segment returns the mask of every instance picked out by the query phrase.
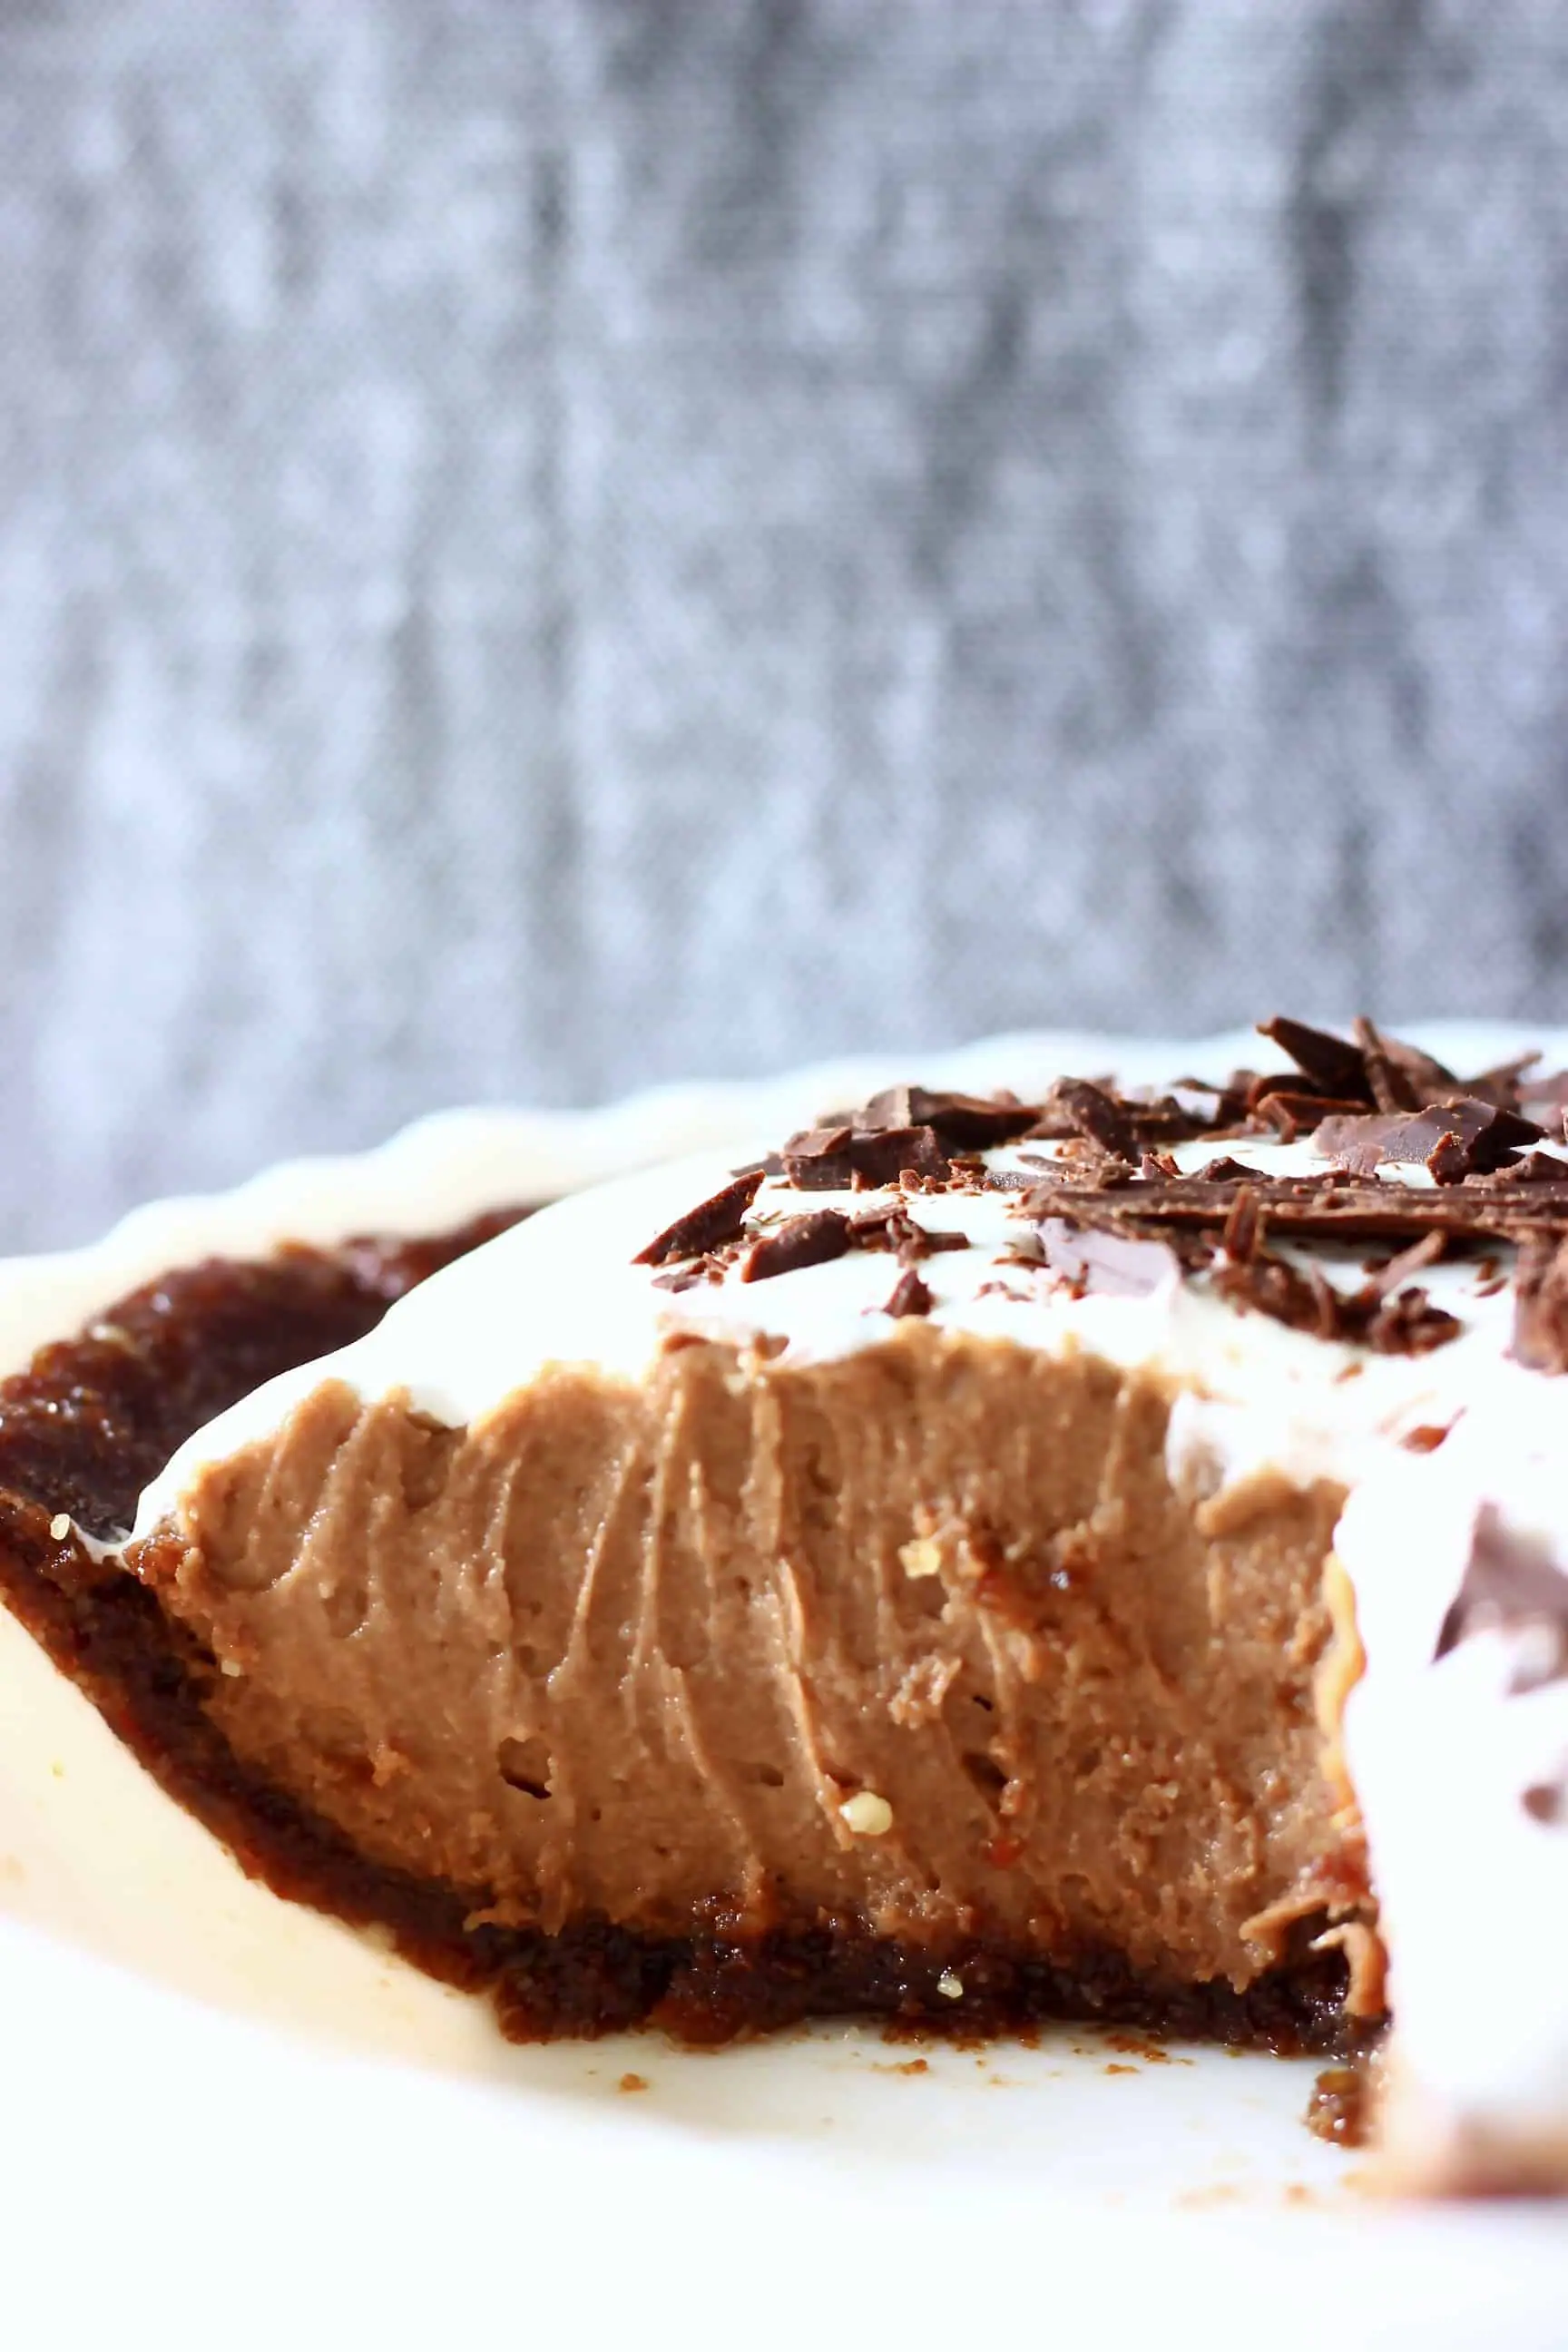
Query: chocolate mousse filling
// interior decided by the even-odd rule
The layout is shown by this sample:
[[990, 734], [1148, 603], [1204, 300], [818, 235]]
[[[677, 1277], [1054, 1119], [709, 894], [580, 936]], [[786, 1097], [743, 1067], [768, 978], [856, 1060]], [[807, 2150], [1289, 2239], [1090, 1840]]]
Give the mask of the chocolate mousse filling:
[[647, 1384], [557, 1367], [468, 1432], [326, 1383], [269, 1439], [200, 1473], [171, 1532], [130, 1555], [172, 1621], [220, 1664], [205, 1706], [237, 1757], [292, 1790], [382, 1867], [462, 1890], [470, 1922], [502, 1938], [503, 2004], [514, 2026], [561, 2026], [562, 1944], [607, 1932], [638, 1954], [637, 2004], [700, 2036], [828, 2008], [886, 2008], [949, 2024], [1057, 2013], [1313, 2039], [1329, 2029], [1344, 1988], [1334, 1960], [1303, 1948], [1363, 1900], [1321, 1765], [1313, 1685], [1330, 1642], [1321, 1573], [1341, 1492], [1260, 1478], [1210, 1505], [1166, 1479], [1164, 1392], [1088, 1357], [1068, 1363], [919, 1326], [844, 1362], [789, 1368], [761, 1351], [700, 1342], [669, 1349]]

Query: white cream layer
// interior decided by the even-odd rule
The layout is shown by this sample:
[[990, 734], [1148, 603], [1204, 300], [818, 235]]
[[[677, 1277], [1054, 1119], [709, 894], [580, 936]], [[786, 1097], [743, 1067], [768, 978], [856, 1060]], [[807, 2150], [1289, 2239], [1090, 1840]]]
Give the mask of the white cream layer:
[[[1521, 2131], [1568, 2126], [1568, 1832], [1526, 1812], [1523, 1791], [1568, 1772], [1568, 1680], [1510, 1697], [1509, 1680], [1531, 1635], [1488, 1633], [1434, 1661], [1437, 1632], [1460, 1580], [1477, 1510], [1490, 1499], [1510, 1526], [1544, 1531], [1568, 1560], [1568, 1382], [1525, 1370], [1509, 1357], [1513, 1304], [1473, 1259], [1426, 1270], [1423, 1285], [1464, 1327], [1456, 1340], [1424, 1356], [1384, 1355], [1318, 1339], [1220, 1300], [1203, 1280], [1173, 1280], [1144, 1297], [1074, 1297], [1054, 1276], [998, 1261], [1023, 1231], [1014, 1194], [918, 1195], [907, 1203], [917, 1223], [965, 1234], [969, 1246], [922, 1260], [935, 1325], [1060, 1353], [1075, 1348], [1166, 1375], [1182, 1390], [1170, 1436], [1175, 1467], [1205, 1458], [1227, 1482], [1268, 1466], [1301, 1482], [1326, 1476], [1352, 1490], [1336, 1543], [1353, 1584], [1369, 1664], [1347, 1710], [1346, 1750], [1363, 1811], [1390, 1952], [1399, 2049], [1428, 2101], [1455, 2117]], [[141, 1500], [139, 1533], [177, 1510], [200, 1467], [269, 1433], [323, 1377], [346, 1381], [368, 1401], [405, 1391], [416, 1406], [453, 1423], [479, 1421], [552, 1362], [581, 1362], [632, 1381], [644, 1374], [670, 1330], [784, 1339], [789, 1358], [817, 1361], [878, 1344], [895, 1328], [883, 1310], [898, 1272], [887, 1253], [860, 1252], [773, 1279], [670, 1291], [632, 1259], [654, 1234], [727, 1180], [731, 1155], [638, 1174], [559, 1203], [416, 1290], [357, 1346], [267, 1385], [194, 1436]], [[863, 1213], [883, 1195], [813, 1193], [769, 1181], [753, 1203], [752, 1223], [830, 1206]], [[1310, 1144], [1223, 1147], [1270, 1174], [1322, 1168]], [[1319, 1253], [1329, 1277], [1350, 1288], [1363, 1277], [1358, 1254]], [[1415, 1428], [1452, 1425], [1454, 1433], [1436, 1452], [1415, 1453], [1401, 1442]], [[1215, 1154], [1200, 1141], [1176, 1154], [1190, 1170]], [[993, 1166], [1020, 1166], [1010, 1149], [988, 1155]]]
[[[276, 1429], [294, 1404], [328, 1374], [374, 1400], [405, 1389], [416, 1407], [455, 1425], [478, 1423], [551, 1362], [579, 1362], [635, 1381], [647, 1372], [669, 1331], [784, 1339], [787, 1360], [820, 1362], [879, 1343], [895, 1327], [882, 1311], [899, 1271], [887, 1252], [861, 1251], [755, 1284], [728, 1278], [673, 1293], [634, 1257], [656, 1234], [730, 1180], [731, 1158], [689, 1160], [595, 1188], [556, 1204], [411, 1293], [360, 1343], [260, 1388], [194, 1435], [142, 1499], [138, 1534], [166, 1514], [200, 1467]], [[1255, 1314], [1240, 1314], [1203, 1282], [1173, 1278], [1146, 1297], [1073, 1296], [1053, 1275], [1005, 1263], [1006, 1250], [1028, 1234], [1013, 1192], [917, 1194], [906, 1203], [916, 1221], [936, 1231], [963, 1233], [969, 1246], [926, 1256], [919, 1269], [934, 1298], [931, 1324], [1058, 1353], [1080, 1347], [1124, 1367], [1151, 1366], [1192, 1392], [1178, 1417], [1177, 1442], [1215, 1453], [1237, 1473], [1267, 1464], [1300, 1479], [1344, 1475], [1420, 1424], [1449, 1421], [1490, 1384], [1539, 1381], [1506, 1361], [1512, 1304], [1505, 1293], [1488, 1297], [1475, 1262], [1429, 1269], [1425, 1286], [1465, 1325], [1461, 1338], [1426, 1356], [1384, 1356], [1321, 1341]], [[764, 1181], [747, 1220], [765, 1232], [787, 1216], [836, 1207], [854, 1215], [901, 1196], [893, 1191], [800, 1192], [781, 1181]], [[1238, 1144], [1225, 1150], [1270, 1174], [1323, 1171], [1309, 1145]], [[1347, 1288], [1362, 1280], [1360, 1258], [1346, 1251], [1319, 1260]], [[1174, 1155], [1189, 1170], [1216, 1156], [1217, 1147], [1199, 1141]], [[1016, 1149], [986, 1154], [990, 1166], [1030, 1172]]]

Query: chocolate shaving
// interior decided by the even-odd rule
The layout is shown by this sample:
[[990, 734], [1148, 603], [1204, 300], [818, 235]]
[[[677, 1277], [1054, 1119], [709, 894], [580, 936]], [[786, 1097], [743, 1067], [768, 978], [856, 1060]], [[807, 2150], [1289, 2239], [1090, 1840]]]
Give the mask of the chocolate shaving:
[[1358, 1107], [1337, 1098], [1294, 1091], [1289, 1086], [1260, 1082], [1253, 1102], [1255, 1120], [1271, 1127], [1281, 1142], [1293, 1142], [1300, 1131], [1312, 1131], [1331, 1115], [1357, 1112]]
[[878, 1092], [848, 1122], [854, 1129], [879, 1132], [930, 1129], [942, 1145], [957, 1150], [982, 1150], [1005, 1143], [1027, 1130], [1038, 1116], [1038, 1107], [1024, 1104], [1005, 1091], [987, 1099], [905, 1085]]
[[1552, 1079], [1529, 1079], [1525, 1076], [1542, 1058], [1539, 1048], [1522, 1054], [1475, 1076], [1465, 1082], [1464, 1092], [1533, 1117], [1533, 1100], [1539, 1092], [1546, 1094], [1548, 1117], [1542, 1124], [1550, 1124]]
[[846, 1254], [854, 1244], [850, 1219], [840, 1210], [824, 1209], [788, 1219], [781, 1226], [757, 1238], [740, 1265], [740, 1279], [747, 1283], [771, 1278], [833, 1260]]
[[901, 1265], [909, 1265], [928, 1255], [969, 1247], [968, 1236], [959, 1232], [924, 1227], [910, 1216], [901, 1202], [879, 1205], [854, 1216], [849, 1223], [850, 1244], [856, 1248], [895, 1251]]
[[1133, 1184], [1142, 1171], [1140, 1165], [1109, 1151], [1085, 1136], [1072, 1136], [1064, 1142], [1058, 1159], [1040, 1161], [1037, 1181], [1043, 1184], [1066, 1183], [1089, 1184], [1102, 1192]]
[[1391, 1295], [1415, 1274], [1442, 1260], [1447, 1253], [1448, 1235], [1436, 1231], [1427, 1234], [1368, 1274], [1367, 1288], [1384, 1297]]
[[961, 1233], [923, 1227], [910, 1221], [910, 1231], [895, 1244], [900, 1265], [908, 1265], [928, 1256], [970, 1246], [968, 1236]]
[[934, 1304], [933, 1293], [912, 1266], [902, 1273], [882, 1311], [889, 1316], [897, 1318], [911, 1316], [925, 1316], [931, 1312]]
[[858, 1184], [875, 1187], [892, 1183], [907, 1173], [945, 1181], [951, 1166], [931, 1125], [870, 1130], [848, 1126], [817, 1128], [793, 1136], [783, 1149], [784, 1168], [788, 1180], [799, 1190], [847, 1190]]
[[1515, 1310], [1511, 1349], [1513, 1357], [1527, 1367], [1554, 1375], [1568, 1372], [1568, 1236], [1560, 1232], [1531, 1235], [1521, 1246], [1515, 1275]]
[[1457, 1338], [1462, 1327], [1454, 1316], [1434, 1306], [1420, 1288], [1407, 1288], [1390, 1298], [1371, 1284], [1353, 1293], [1340, 1292], [1316, 1265], [1301, 1270], [1279, 1256], [1259, 1253], [1240, 1263], [1227, 1257], [1215, 1271], [1215, 1286], [1227, 1298], [1325, 1340], [1363, 1346], [1382, 1353], [1425, 1353]]
[[1424, 1454], [1435, 1451], [1447, 1437], [1451, 1424], [1416, 1424], [1407, 1431], [1399, 1442], [1408, 1451]]
[[1243, 1183], [1236, 1189], [1222, 1233], [1222, 1245], [1227, 1258], [1237, 1265], [1246, 1265], [1257, 1258], [1260, 1245], [1263, 1223], [1258, 1187]]
[[1340, 1038], [1283, 1016], [1276, 1016], [1257, 1024], [1258, 1033], [1280, 1046], [1299, 1070], [1313, 1081], [1321, 1093], [1341, 1099], [1371, 1104], [1373, 1100], [1362, 1050]]
[[721, 1282], [733, 1255], [733, 1250], [728, 1247], [722, 1251], [706, 1254], [701, 1257], [677, 1265], [673, 1269], [653, 1276], [653, 1287], [680, 1293], [704, 1283], [714, 1284]]
[[1137, 1094], [1123, 1094], [1117, 1097], [1131, 1120], [1140, 1144], [1156, 1146], [1196, 1139], [1232, 1127], [1245, 1117], [1245, 1088], [1195, 1088], [1192, 1091], [1206, 1092], [1214, 1097], [1213, 1108], [1205, 1112], [1181, 1102], [1173, 1092], [1147, 1097]]
[[1463, 1182], [1473, 1168], [1466, 1141], [1452, 1132], [1446, 1130], [1438, 1136], [1424, 1163], [1436, 1184], [1444, 1185]]
[[801, 1163], [836, 1161], [847, 1151], [852, 1140], [854, 1131], [850, 1123], [841, 1122], [826, 1122], [794, 1134], [786, 1142], [780, 1156], [782, 1166], [790, 1181], [799, 1186], [805, 1181], [801, 1172]]
[[1371, 1304], [1366, 1292], [1359, 1292], [1345, 1302], [1342, 1336], [1383, 1353], [1422, 1354], [1457, 1339], [1463, 1328], [1458, 1318], [1432, 1303], [1424, 1289], [1413, 1286], [1400, 1290], [1395, 1297], [1381, 1297], [1363, 1327], [1358, 1328], [1358, 1318]]
[[1557, 1155], [1531, 1149], [1503, 1168], [1493, 1172], [1472, 1177], [1470, 1181], [1479, 1184], [1502, 1185], [1549, 1182], [1568, 1183], [1568, 1161]]
[[1185, 1076], [1173, 1081], [1173, 1094], [1166, 1098], [1183, 1109], [1180, 1098], [1183, 1095], [1210, 1096], [1214, 1103], [1207, 1118], [1192, 1117], [1186, 1131], [1189, 1136], [1240, 1131], [1250, 1125], [1248, 1103], [1258, 1075], [1248, 1068], [1234, 1070], [1223, 1085]]
[[1454, 1131], [1442, 1111], [1426, 1110], [1413, 1116], [1406, 1113], [1336, 1115], [1323, 1119], [1313, 1139], [1318, 1153], [1356, 1174], [1370, 1176], [1386, 1160], [1425, 1164], [1438, 1141]]
[[1215, 1269], [1215, 1283], [1220, 1293], [1239, 1306], [1251, 1307], [1289, 1327], [1310, 1332], [1328, 1341], [1342, 1338], [1342, 1297], [1315, 1265], [1302, 1271], [1280, 1257], [1256, 1254], [1238, 1261], [1227, 1258]]
[[1369, 1176], [1384, 1162], [1425, 1164], [1439, 1184], [1457, 1183], [1472, 1175], [1492, 1174], [1511, 1162], [1517, 1145], [1538, 1140], [1542, 1130], [1515, 1112], [1461, 1095], [1444, 1104], [1430, 1104], [1417, 1111], [1331, 1117], [1321, 1122], [1314, 1143], [1320, 1153], [1355, 1173]]
[[661, 1265], [673, 1259], [698, 1256], [740, 1236], [744, 1218], [763, 1181], [762, 1169], [752, 1169], [671, 1223], [634, 1257], [633, 1264]]
[[1352, 1024], [1352, 1034], [1362, 1055], [1366, 1082], [1375, 1107], [1384, 1112], [1415, 1110], [1435, 1100], [1461, 1089], [1461, 1081], [1442, 1065], [1405, 1042], [1383, 1036], [1368, 1018], [1360, 1015]]
[[837, 1209], [822, 1209], [787, 1219], [775, 1229], [756, 1236], [740, 1268], [741, 1280], [750, 1282], [772, 1278], [838, 1258], [852, 1249], [892, 1252], [905, 1269], [928, 1255], [969, 1246], [967, 1236], [958, 1232], [928, 1229], [910, 1217], [901, 1201], [876, 1206], [853, 1217]]
[[1128, 1108], [1111, 1094], [1085, 1079], [1063, 1079], [1053, 1091], [1053, 1101], [1060, 1107], [1077, 1131], [1111, 1157], [1136, 1165], [1141, 1149], [1135, 1125]]
[[896, 1248], [902, 1229], [914, 1227], [901, 1198], [856, 1213], [848, 1221], [852, 1246], [872, 1250]]
[[1553, 1637], [1553, 1658], [1535, 1662], [1528, 1675], [1515, 1680], [1515, 1694], [1561, 1676], [1568, 1665], [1568, 1577], [1540, 1541], [1508, 1528], [1496, 1505], [1488, 1502], [1479, 1511], [1460, 1588], [1445, 1616], [1434, 1655], [1438, 1661], [1474, 1633], [1495, 1629], [1509, 1631], [1539, 1624]]

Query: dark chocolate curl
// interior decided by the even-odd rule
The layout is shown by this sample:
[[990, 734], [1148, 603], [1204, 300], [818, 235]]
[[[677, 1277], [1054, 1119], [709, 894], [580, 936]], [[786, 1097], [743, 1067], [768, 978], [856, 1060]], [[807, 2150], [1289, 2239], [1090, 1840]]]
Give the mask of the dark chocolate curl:
[[742, 1175], [668, 1226], [634, 1258], [634, 1264], [659, 1265], [679, 1258], [700, 1256], [740, 1236], [744, 1218], [763, 1181], [763, 1171], [758, 1167]]

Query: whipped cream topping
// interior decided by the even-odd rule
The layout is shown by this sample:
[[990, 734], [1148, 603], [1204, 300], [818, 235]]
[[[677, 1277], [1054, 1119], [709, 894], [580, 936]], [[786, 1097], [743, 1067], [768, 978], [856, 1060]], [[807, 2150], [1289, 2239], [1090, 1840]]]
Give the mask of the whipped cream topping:
[[1432, 1455], [1394, 1457], [1352, 1488], [1335, 1536], [1336, 1550], [1352, 1580], [1367, 1668], [1347, 1700], [1344, 1755], [1365, 1821], [1387, 1945], [1399, 2055], [1435, 2125], [1563, 2137], [1568, 2126], [1568, 1631], [1539, 1620], [1484, 1624], [1445, 1651], [1444, 1620], [1462, 1583], [1480, 1513], [1490, 1505], [1510, 1538], [1539, 1541], [1545, 1559], [1568, 1563], [1568, 1491], [1563, 1474], [1568, 1383], [1511, 1370], [1479, 1397]]
[[[895, 1327], [884, 1310], [898, 1273], [888, 1253], [859, 1250], [763, 1281], [744, 1282], [732, 1265], [722, 1281], [675, 1292], [635, 1255], [657, 1233], [728, 1181], [733, 1159], [700, 1158], [604, 1185], [559, 1202], [410, 1293], [363, 1341], [260, 1388], [193, 1436], [142, 1498], [136, 1532], [148, 1533], [201, 1467], [277, 1429], [295, 1403], [325, 1376], [342, 1380], [368, 1402], [405, 1390], [416, 1407], [454, 1425], [479, 1423], [551, 1362], [589, 1363], [605, 1374], [637, 1381], [675, 1331], [740, 1342], [763, 1336], [802, 1362], [831, 1360], [879, 1343]], [[1143, 1297], [1074, 1293], [1058, 1276], [1008, 1260], [1029, 1230], [1016, 1192], [801, 1191], [776, 1178], [762, 1183], [746, 1223], [764, 1233], [789, 1216], [834, 1208], [855, 1216], [896, 1201], [932, 1234], [963, 1234], [966, 1244], [921, 1260], [933, 1325], [1058, 1353], [1079, 1347], [1123, 1367], [1156, 1370], [1186, 1393], [1175, 1422], [1178, 1444], [1215, 1454], [1232, 1475], [1265, 1463], [1304, 1483], [1393, 1448], [1412, 1429], [1451, 1422], [1488, 1382], [1542, 1381], [1507, 1360], [1512, 1301], [1489, 1286], [1479, 1260], [1436, 1265], [1421, 1276], [1429, 1296], [1461, 1321], [1460, 1337], [1426, 1355], [1381, 1355], [1294, 1330], [1259, 1314], [1240, 1312], [1201, 1278], [1172, 1277]], [[1225, 1151], [1269, 1176], [1322, 1172], [1310, 1145], [1237, 1142]], [[1035, 1179], [1049, 1143], [981, 1154], [989, 1168]], [[1361, 1257], [1349, 1250], [1313, 1251], [1332, 1281], [1352, 1289], [1363, 1279]], [[1184, 1172], [1203, 1167], [1217, 1149], [1202, 1139], [1173, 1153]]]
[[[1389, 1952], [1398, 2051], [1427, 2095], [1456, 2120], [1568, 2132], [1568, 1984], [1561, 1967], [1568, 1912], [1568, 1804], [1548, 1796], [1568, 1778], [1568, 1675], [1523, 1673], [1543, 1639], [1541, 1627], [1488, 1628], [1437, 1654], [1483, 1505], [1568, 1562], [1568, 1383], [1525, 1369], [1510, 1356], [1513, 1307], [1505, 1247], [1425, 1269], [1420, 1284], [1461, 1326], [1457, 1339], [1423, 1355], [1380, 1354], [1293, 1329], [1224, 1299], [1203, 1276], [1172, 1276], [1144, 1296], [1075, 1295], [1057, 1275], [1007, 1258], [1026, 1230], [1014, 1192], [951, 1191], [902, 1198], [916, 1223], [965, 1241], [920, 1261], [934, 1325], [1061, 1355], [1077, 1349], [1164, 1376], [1179, 1392], [1168, 1439], [1173, 1465], [1226, 1483], [1268, 1468], [1302, 1484], [1325, 1477], [1351, 1490], [1335, 1546], [1352, 1583], [1368, 1666], [1346, 1710], [1345, 1751], [1364, 1817]], [[899, 1270], [888, 1253], [861, 1251], [749, 1284], [732, 1264], [720, 1281], [675, 1291], [634, 1256], [656, 1234], [725, 1183], [739, 1152], [625, 1178], [561, 1202], [427, 1282], [353, 1348], [268, 1384], [195, 1435], [141, 1498], [139, 1536], [173, 1516], [199, 1469], [273, 1432], [324, 1378], [345, 1381], [368, 1402], [405, 1391], [415, 1406], [453, 1424], [479, 1423], [552, 1362], [591, 1363], [601, 1375], [637, 1381], [673, 1333], [769, 1342], [805, 1362], [875, 1347], [897, 1328], [885, 1310]], [[831, 1207], [859, 1215], [896, 1193], [811, 1192], [766, 1180], [746, 1221], [765, 1233], [786, 1217]], [[1312, 1145], [1226, 1140], [1224, 1151], [1270, 1176], [1321, 1172]], [[1310, 1258], [1342, 1288], [1363, 1278], [1362, 1253], [1311, 1244]], [[1202, 1139], [1176, 1150], [1184, 1172], [1200, 1169], [1218, 1147]], [[991, 1169], [1037, 1173], [1012, 1146], [983, 1155]], [[1488, 1995], [1479, 2002], [1471, 1943], [1485, 1937]], [[1408, 1441], [1452, 1432], [1430, 1452]]]

